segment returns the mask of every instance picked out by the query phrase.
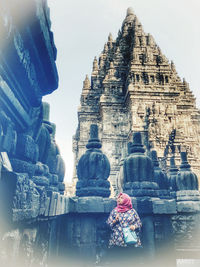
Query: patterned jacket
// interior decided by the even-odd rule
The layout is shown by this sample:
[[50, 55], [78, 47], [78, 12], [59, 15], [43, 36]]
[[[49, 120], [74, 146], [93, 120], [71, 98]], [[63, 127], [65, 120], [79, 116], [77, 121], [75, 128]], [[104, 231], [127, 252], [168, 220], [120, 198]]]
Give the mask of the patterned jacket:
[[[141, 246], [141, 243], [139, 235], [140, 230], [142, 226], [141, 220], [140, 219], [137, 213], [134, 209], [131, 209], [123, 213], [117, 212], [117, 210], [115, 209], [113, 209], [110, 214], [108, 220], [107, 218], [107, 223], [111, 228], [112, 231], [111, 236], [109, 242], [109, 247], [117, 246], [126, 247], [127, 245], [124, 240], [122, 227], [123, 228], [132, 225], [134, 225], [136, 228], [136, 232], [138, 239], [137, 244], [133, 245], [136, 247]], [[117, 214], [119, 214], [119, 221], [118, 221], [115, 223], [112, 222], [115, 220]]]

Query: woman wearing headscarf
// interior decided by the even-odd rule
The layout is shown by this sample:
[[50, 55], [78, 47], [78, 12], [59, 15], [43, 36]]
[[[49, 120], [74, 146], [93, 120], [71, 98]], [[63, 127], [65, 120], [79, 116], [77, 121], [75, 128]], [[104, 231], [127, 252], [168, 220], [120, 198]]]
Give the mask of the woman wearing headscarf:
[[[109, 248], [122, 248], [119, 252], [127, 250], [126, 247], [130, 248], [137, 247], [141, 247], [141, 243], [139, 235], [140, 230], [142, 226], [141, 220], [140, 219], [137, 213], [133, 208], [132, 206], [132, 202], [130, 196], [124, 193], [120, 193], [117, 199], [117, 207], [112, 210], [107, 220], [107, 224], [110, 226], [111, 230], [112, 230], [111, 235], [109, 242]], [[137, 238], [137, 243], [133, 245], [127, 245], [125, 242], [123, 232], [123, 228], [124, 228], [129, 226], [130, 230], [131, 230], [136, 232]]]

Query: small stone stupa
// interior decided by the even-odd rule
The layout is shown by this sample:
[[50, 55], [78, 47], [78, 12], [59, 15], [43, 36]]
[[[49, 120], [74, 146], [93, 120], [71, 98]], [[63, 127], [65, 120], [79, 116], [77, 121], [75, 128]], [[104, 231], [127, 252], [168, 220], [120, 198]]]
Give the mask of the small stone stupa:
[[76, 187], [76, 196], [95, 196], [110, 197], [110, 183], [106, 180], [109, 176], [110, 172], [110, 164], [107, 157], [102, 152], [100, 149], [102, 145], [98, 137], [98, 126], [93, 124], [90, 127], [90, 138], [86, 146], [87, 150], [81, 157], [78, 163], [77, 170], [78, 181]]

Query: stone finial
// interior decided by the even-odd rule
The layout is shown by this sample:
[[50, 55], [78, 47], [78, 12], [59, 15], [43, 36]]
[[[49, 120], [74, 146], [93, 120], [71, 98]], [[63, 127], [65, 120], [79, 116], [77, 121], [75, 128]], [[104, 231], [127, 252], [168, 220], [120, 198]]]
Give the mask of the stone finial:
[[174, 62], [172, 60], [171, 62], [171, 69], [172, 71], [176, 71]]
[[189, 84], [187, 83], [185, 78], [183, 78], [183, 84], [186, 90], [189, 90]]
[[108, 47], [107, 42], [104, 46], [104, 48], [103, 52], [106, 53], [108, 52]]
[[127, 193], [132, 196], [154, 196], [158, 194], [156, 193], [158, 192], [154, 191], [158, 189], [158, 185], [153, 180], [153, 166], [152, 161], [149, 157], [145, 155], [145, 150], [143, 147], [142, 141], [142, 137], [140, 132], [135, 132], [133, 135], [133, 142], [129, 145], [130, 149], [130, 154], [125, 158], [123, 166], [124, 176], [124, 185], [123, 190]]
[[144, 153], [145, 151], [145, 149], [143, 147], [141, 133], [139, 132], [134, 132], [133, 137], [133, 142], [130, 150], [132, 154], [133, 153], [137, 152]]
[[90, 139], [98, 139], [98, 126], [96, 124], [92, 124], [90, 127]]
[[[127, 11], [127, 12], [124, 22], [123, 20], [123, 25], [129, 27], [127, 26], [131, 26], [127, 24], [131, 23], [131, 25], [135, 17], [134, 13], [132, 8], [128, 8]], [[125, 26], [123, 29], [123, 32], [126, 31]]]
[[192, 172], [190, 167], [191, 167], [187, 160], [187, 152], [181, 152], [181, 162], [180, 169], [177, 176], [176, 180], [177, 190], [198, 190], [198, 179], [195, 173]]
[[132, 7], [130, 7], [127, 9], [127, 13], [126, 16], [130, 16], [134, 15], [134, 11]]
[[110, 164], [107, 157], [102, 152], [100, 149], [102, 144], [98, 138], [98, 127], [95, 123], [90, 126], [90, 138], [86, 146], [87, 150], [85, 154], [82, 155], [78, 163], [77, 168], [77, 175], [79, 180], [76, 186], [76, 196], [96, 196], [109, 197], [110, 193], [110, 183], [106, 180], [109, 176], [110, 172]]
[[103, 57], [101, 55], [99, 58], [99, 68], [101, 69], [103, 67], [104, 63]]
[[87, 145], [86, 144], [86, 148], [101, 148], [102, 145], [101, 144], [100, 140], [98, 138], [98, 126], [96, 124], [92, 124], [91, 126], [90, 124], [90, 138]]
[[83, 83], [83, 89], [90, 89], [90, 81], [88, 75], [86, 75], [86, 77]]
[[108, 42], [113, 42], [113, 38], [111, 33], [109, 33], [108, 40]]
[[188, 169], [189, 170], [191, 166], [190, 165], [187, 160], [187, 152], [185, 151], [180, 153], [181, 155], [181, 162], [182, 160], [180, 167], [182, 169]]
[[98, 62], [96, 57], [95, 56], [93, 63], [93, 72], [96, 71], [98, 71]]

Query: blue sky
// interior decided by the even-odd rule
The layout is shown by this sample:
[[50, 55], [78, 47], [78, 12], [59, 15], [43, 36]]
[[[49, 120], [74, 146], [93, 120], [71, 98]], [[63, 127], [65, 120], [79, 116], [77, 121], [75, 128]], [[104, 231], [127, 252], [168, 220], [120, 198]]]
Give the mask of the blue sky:
[[197, 99], [197, 104], [200, 108], [200, 75], [199, 71], [200, 65], [200, 18], [199, 14], [200, 8], [200, 0], [194, 0], [105, 0], [48, 0], [48, 4], [50, 8], [50, 13], [54, 35], [55, 43], [58, 50], [57, 61], [56, 60], [59, 76], [59, 87], [54, 93], [48, 96], [44, 97], [43, 101], [49, 102], [51, 107], [50, 112], [50, 121], [55, 122], [57, 127], [56, 134], [56, 140], [66, 164], [66, 170], [65, 181], [70, 181], [72, 177], [73, 166], [72, 137], [75, 133], [78, 122], [77, 117], [77, 112], [80, 101], [83, 81], [86, 74], [91, 75], [92, 67], [92, 63], [95, 56], [99, 56], [107, 39], [110, 31], [115, 39], [125, 17], [127, 8], [132, 7], [135, 13], [142, 24], [145, 32], [153, 35], [156, 42], [169, 60], [173, 60], [180, 78], [185, 78]]

